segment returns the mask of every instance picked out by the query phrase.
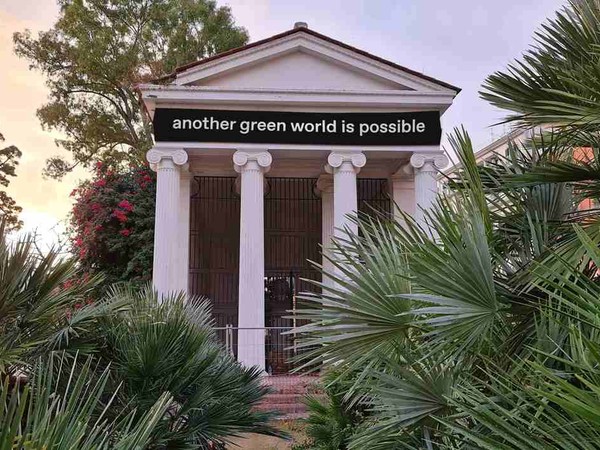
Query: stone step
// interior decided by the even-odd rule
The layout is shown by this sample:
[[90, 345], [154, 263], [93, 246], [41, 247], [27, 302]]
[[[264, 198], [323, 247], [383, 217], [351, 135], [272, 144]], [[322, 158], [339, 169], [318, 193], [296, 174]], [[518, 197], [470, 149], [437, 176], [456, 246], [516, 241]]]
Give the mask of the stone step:
[[312, 398], [323, 399], [325, 398], [324, 394], [296, 394], [276, 393], [266, 394], [261, 403], [303, 403], [308, 395]]
[[276, 412], [280, 414], [286, 415], [292, 413], [306, 413], [306, 406], [301, 403], [280, 403], [266, 404], [262, 403], [256, 406], [256, 410], [261, 411], [271, 411]]
[[283, 421], [291, 421], [303, 419], [307, 419], [309, 416], [308, 412], [301, 412], [299, 413], [288, 413], [279, 417], [278, 417], [274, 420]]
[[304, 395], [296, 394], [274, 393], [276, 394], [269, 394], [264, 397], [261, 403], [268, 404], [293, 403], [301, 403], [304, 398]]
[[318, 383], [318, 377], [314, 376], [292, 375], [277, 375], [263, 377], [263, 383], [269, 387], [270, 391], [256, 408], [258, 411], [271, 411], [279, 413], [277, 420], [293, 420], [307, 418], [308, 414], [304, 400], [307, 395], [316, 396], [318, 397], [322, 395]]

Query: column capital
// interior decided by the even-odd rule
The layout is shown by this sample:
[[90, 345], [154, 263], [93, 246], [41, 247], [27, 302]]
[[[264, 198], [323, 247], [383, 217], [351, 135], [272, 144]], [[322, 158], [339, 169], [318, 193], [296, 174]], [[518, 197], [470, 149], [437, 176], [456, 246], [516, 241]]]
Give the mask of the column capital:
[[418, 153], [414, 153], [410, 159], [410, 165], [415, 169], [422, 171], [438, 171], [444, 169], [448, 165], [449, 161], [448, 157], [442, 153], [428, 154]]
[[256, 152], [239, 150], [234, 153], [233, 157], [234, 169], [239, 173], [248, 170], [258, 170], [264, 173], [269, 171], [272, 161], [272, 155], [267, 151], [260, 151]]
[[146, 159], [151, 165], [155, 167], [160, 165], [163, 160], [169, 160], [175, 165], [181, 166], [185, 165], [188, 161], [188, 155], [186, 151], [182, 149], [171, 150], [165, 149], [160, 149], [154, 148], [149, 150], [146, 154]]
[[340, 152], [334, 151], [329, 154], [325, 168], [326, 172], [331, 174], [338, 170], [349, 170], [358, 173], [362, 167], [364, 167], [366, 163], [366, 156], [361, 152]]

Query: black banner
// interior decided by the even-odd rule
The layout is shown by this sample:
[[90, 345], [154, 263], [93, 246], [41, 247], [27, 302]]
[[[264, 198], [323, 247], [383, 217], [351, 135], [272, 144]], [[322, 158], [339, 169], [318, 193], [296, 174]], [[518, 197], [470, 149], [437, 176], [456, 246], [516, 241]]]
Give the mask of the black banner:
[[241, 143], [335, 145], [378, 146], [421, 145], [439, 145], [441, 137], [440, 115], [438, 111], [433, 111], [402, 113], [319, 113], [256, 111], [207, 110], [191, 109], [165, 109], [156, 109], [153, 123], [155, 141]]

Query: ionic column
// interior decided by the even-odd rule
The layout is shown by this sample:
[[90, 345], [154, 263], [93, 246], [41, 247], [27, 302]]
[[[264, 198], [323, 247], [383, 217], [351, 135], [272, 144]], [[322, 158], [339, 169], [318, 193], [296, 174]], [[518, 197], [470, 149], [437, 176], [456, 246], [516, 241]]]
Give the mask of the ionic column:
[[348, 218], [348, 215], [355, 213], [358, 209], [357, 194], [357, 175], [362, 167], [366, 164], [366, 158], [363, 153], [337, 152], [331, 152], [327, 161], [328, 163], [325, 168], [327, 172], [333, 174], [334, 190], [334, 237], [342, 237], [345, 233], [344, 229], [348, 229], [350, 232], [357, 233], [357, 225]]
[[150, 149], [146, 155], [147, 159], [157, 172], [153, 267], [153, 286], [160, 296], [167, 295], [187, 289], [187, 285], [183, 286], [181, 280], [180, 247], [179, 238], [181, 230], [180, 219], [180, 166], [186, 164], [188, 157], [187, 153], [182, 149], [174, 150], [168, 150]]
[[416, 207], [415, 214], [416, 222], [426, 230], [425, 214], [424, 212], [431, 208], [436, 198], [438, 183], [437, 178], [439, 171], [447, 166], [448, 162], [448, 158], [442, 153], [436, 154], [414, 154], [411, 156], [410, 163], [414, 169], [414, 178], [415, 200]]
[[239, 291], [238, 324], [238, 361], [248, 367], [257, 366], [265, 371], [265, 337], [264, 260], [264, 174], [269, 170], [272, 158], [268, 151], [256, 152], [236, 151], [233, 157], [234, 167], [241, 177], [240, 190], [241, 200], [240, 223]]
[[[334, 198], [333, 179], [331, 175], [321, 175], [317, 181], [317, 188], [321, 196], [322, 210], [322, 263], [323, 271], [330, 274], [333, 273], [334, 267], [328, 257], [331, 257], [331, 241], [334, 235]], [[330, 278], [323, 276], [323, 283], [331, 287], [332, 283]]]

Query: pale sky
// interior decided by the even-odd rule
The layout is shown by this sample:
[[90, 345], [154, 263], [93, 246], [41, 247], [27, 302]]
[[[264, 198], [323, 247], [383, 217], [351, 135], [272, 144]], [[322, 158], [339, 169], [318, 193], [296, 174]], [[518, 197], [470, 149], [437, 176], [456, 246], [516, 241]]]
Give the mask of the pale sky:
[[[463, 123], [471, 134], [477, 150], [502, 134], [504, 127], [488, 128], [503, 116], [479, 98], [477, 92], [485, 77], [495, 71], [504, 69], [507, 63], [519, 56], [531, 44], [534, 30], [566, 2], [559, 0], [330, 0], [218, 0], [218, 4], [229, 4], [238, 23], [248, 28], [252, 42], [291, 28], [296, 21], [305, 21], [312, 29], [377, 55], [458, 86], [463, 90], [443, 119], [444, 132]], [[71, 206], [69, 194], [79, 179], [86, 177], [85, 171], [70, 175], [62, 181], [45, 180], [40, 176], [47, 156], [61, 153], [54, 143], [55, 135], [42, 130], [35, 114], [37, 108], [45, 102], [47, 94], [42, 75], [28, 71], [27, 62], [16, 57], [12, 49], [12, 33], [29, 28], [34, 32], [49, 28], [55, 20], [58, 9], [54, 0], [0, 0], [0, 132], [4, 134], [7, 145], [16, 144], [23, 153], [17, 179], [12, 180], [9, 192], [24, 209], [22, 216], [27, 230], [38, 229], [49, 243], [56, 238], [52, 228], [66, 218]]]

